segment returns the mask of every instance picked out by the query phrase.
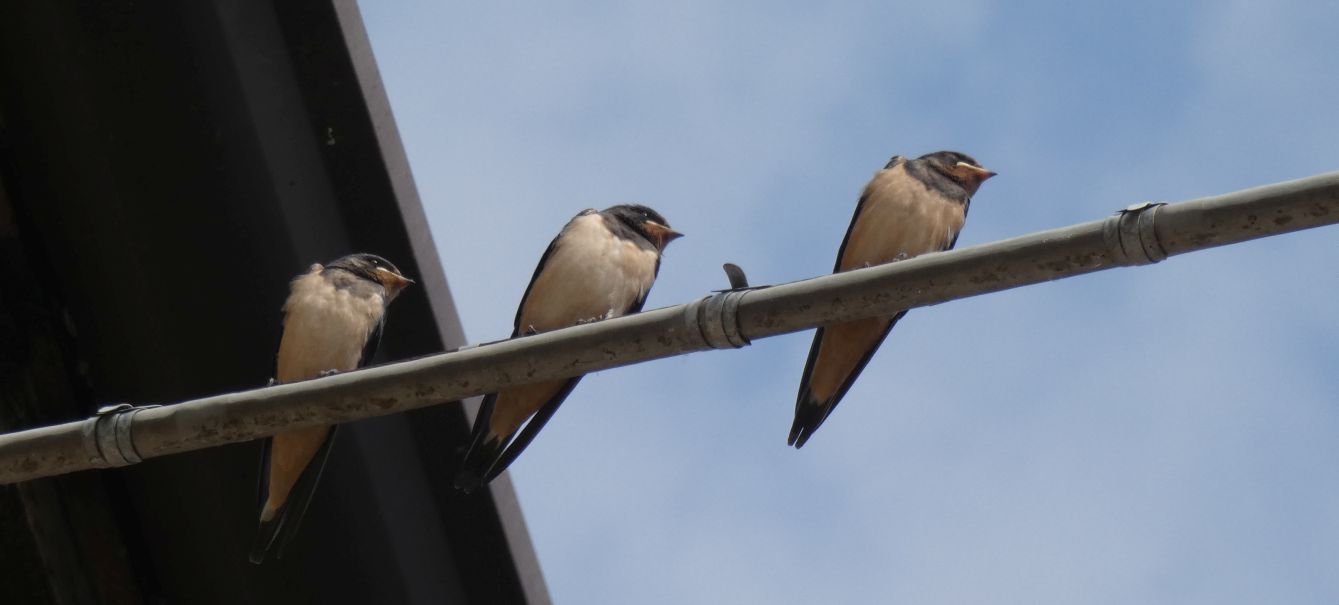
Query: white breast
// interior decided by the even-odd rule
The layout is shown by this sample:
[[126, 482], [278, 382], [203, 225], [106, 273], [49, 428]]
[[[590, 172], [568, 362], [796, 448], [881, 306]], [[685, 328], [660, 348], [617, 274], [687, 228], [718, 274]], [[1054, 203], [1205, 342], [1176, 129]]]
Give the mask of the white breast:
[[311, 378], [326, 370], [346, 371], [356, 369], [369, 335], [384, 311], [384, 301], [377, 295], [366, 298], [357, 297], [347, 290], [338, 289], [320, 276], [321, 267], [317, 265], [309, 272], [293, 281], [290, 296], [284, 306], [284, 331], [278, 354], [277, 382], [289, 382]]
[[654, 283], [657, 253], [616, 237], [605, 228], [602, 216], [593, 213], [577, 217], [568, 223], [560, 237], [559, 244], [549, 257], [542, 272], [535, 279], [521, 313], [521, 332], [531, 329], [541, 332], [573, 325], [579, 321], [614, 317], [624, 314]]
[[903, 164], [889, 169], [880, 171], [867, 186], [860, 215], [852, 228], [840, 263], [843, 270], [884, 263], [903, 258], [910, 258], [926, 252], [945, 250], [965, 223], [965, 205], [932, 193], [920, 183], [906, 174]]

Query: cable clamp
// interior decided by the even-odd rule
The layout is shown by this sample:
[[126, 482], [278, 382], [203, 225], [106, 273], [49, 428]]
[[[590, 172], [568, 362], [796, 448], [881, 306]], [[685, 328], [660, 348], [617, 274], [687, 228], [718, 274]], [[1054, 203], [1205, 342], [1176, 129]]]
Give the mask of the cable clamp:
[[685, 322], [689, 334], [699, 335], [702, 342], [715, 349], [732, 349], [746, 346], [751, 343], [742, 333], [739, 326], [737, 312], [740, 301], [750, 290], [761, 289], [748, 286], [747, 279], [742, 269], [731, 263], [726, 263], [723, 267], [731, 286], [729, 290], [718, 290], [713, 294], [693, 302], [685, 307]]
[[131, 432], [134, 416], [142, 410], [159, 407], [159, 405], [134, 406], [130, 404], [124, 403], [100, 407], [95, 415], [85, 420], [81, 429], [86, 454], [91, 462], [98, 467], [120, 467], [138, 463], [143, 460], [135, 448]]
[[1167, 204], [1159, 202], [1145, 202], [1129, 206], [1104, 220], [1103, 235], [1108, 254], [1115, 264], [1124, 266], [1152, 264], [1164, 260], [1168, 256], [1158, 239], [1155, 226], [1156, 218], [1159, 208]]

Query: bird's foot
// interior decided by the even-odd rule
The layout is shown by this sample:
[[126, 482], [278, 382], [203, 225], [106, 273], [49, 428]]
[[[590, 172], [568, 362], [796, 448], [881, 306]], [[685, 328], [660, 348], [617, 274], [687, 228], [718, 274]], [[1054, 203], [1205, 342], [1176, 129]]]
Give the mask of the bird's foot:
[[340, 373], [340, 370], [334, 369], [326, 369], [318, 372], [318, 377], [321, 378], [332, 376]]

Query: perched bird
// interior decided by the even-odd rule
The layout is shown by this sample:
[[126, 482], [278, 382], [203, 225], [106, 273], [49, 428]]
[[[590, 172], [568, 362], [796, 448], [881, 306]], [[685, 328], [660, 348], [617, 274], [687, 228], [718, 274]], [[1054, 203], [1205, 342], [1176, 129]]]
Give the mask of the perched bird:
[[[291, 292], [284, 306], [283, 332], [276, 360], [275, 383], [295, 382], [363, 367], [371, 360], [379, 343], [388, 304], [411, 282], [390, 261], [372, 254], [352, 254], [324, 265], [316, 264], [291, 282]], [[280, 433], [265, 441], [262, 460], [259, 527], [249, 559], [260, 564], [272, 549], [278, 557], [297, 530], [329, 454], [336, 426], [322, 426]]]
[[[834, 273], [910, 258], [920, 254], [951, 249], [965, 221], [970, 200], [982, 182], [995, 175], [972, 158], [959, 152], [939, 151], [911, 160], [896, 155], [866, 185], [838, 254]], [[787, 443], [800, 449], [839, 403], [894, 325], [907, 311], [901, 311], [890, 317], [871, 318], [821, 327], [817, 330], [800, 383], [794, 420]]]
[[[588, 208], [569, 221], [545, 251], [522, 298], [514, 323], [512, 338], [639, 312], [657, 276], [664, 247], [683, 234], [673, 230], [658, 212], [641, 205], [617, 205], [599, 212]], [[576, 377], [509, 388], [485, 397], [475, 421], [472, 439], [454, 486], [468, 492], [498, 476], [520, 454], [582, 378]], [[512, 436], [533, 415], [513, 443]]]

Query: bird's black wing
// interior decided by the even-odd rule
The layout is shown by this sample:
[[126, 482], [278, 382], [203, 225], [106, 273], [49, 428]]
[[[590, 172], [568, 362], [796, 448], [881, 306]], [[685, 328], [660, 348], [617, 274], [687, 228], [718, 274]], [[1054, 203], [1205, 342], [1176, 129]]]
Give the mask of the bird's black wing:
[[[625, 315], [641, 312], [649, 294], [651, 287], [650, 285], [646, 290], [642, 291], [638, 297], [625, 313]], [[658, 276], [662, 258], [661, 253], [657, 253], [653, 275], [652, 286], [654, 285], [654, 281]]]
[[[834, 265], [833, 273], [838, 273], [841, 269], [841, 261], [850, 238], [868, 200], [870, 193], [868, 189], [865, 189], [858, 200], [857, 206], [852, 215], [852, 217], [838, 251]], [[905, 161], [905, 157], [898, 155], [894, 155], [885, 166], [884, 170], [890, 169], [900, 163]]]
[[[959, 229], [953, 236], [943, 251], [952, 250], [955, 246], [958, 239], [961, 233], [961, 229]], [[963, 216], [963, 224], [965, 227], [965, 222], [969, 211], [971, 198], [969, 197], [964, 201]]]
[[556, 412], [562, 403], [584, 376], [577, 376], [569, 379], [534, 415], [520, 430], [497, 458], [488, 471], [484, 481], [491, 481], [509, 467], [512, 462], [519, 456]]
[[[577, 376], [568, 380], [556, 394], [540, 408], [501, 455], [488, 473], [485, 481], [491, 481], [509, 466], [529, 444], [553, 415], [583, 377]], [[651, 289], [646, 288], [629, 307], [623, 315], [641, 312]], [[654, 274], [658, 276], [661, 257], [657, 256]]]
[[[831, 405], [814, 400], [810, 387], [811, 376], [825, 331], [824, 327], [817, 328], [802, 376], [797, 398], [795, 416], [787, 442], [798, 448], [802, 446], [841, 400], [895, 325], [907, 312], [903, 311], [894, 316], [876, 343], [860, 360], [853, 371], [838, 389]], [[838, 251], [834, 265], [833, 273], [841, 272], [841, 264], [851, 236], [870, 196], [869, 189], [862, 192]], [[905, 157], [895, 154], [885, 166], [886, 170], [906, 161]]]
[[[568, 380], [557, 393], [536, 412], [498, 458], [487, 475], [485, 481], [491, 481], [509, 466], [529, 444], [555, 413], [562, 403], [569, 395], [583, 376], [577, 376]], [[637, 313], [641, 311], [649, 294], [650, 288], [646, 288], [622, 315]], [[661, 258], [657, 255], [654, 275], [658, 276]], [[541, 259], [541, 269], [544, 264]], [[546, 251], [545, 259], [549, 255]]]
[[[811, 376], [825, 331], [821, 325], [816, 331], [801, 379], [796, 404], [794, 421], [788, 439], [789, 444], [801, 447], [807, 439], [818, 427], [831, 411], [830, 407], [814, 399], [810, 387]], [[871, 193], [866, 189], [860, 197], [838, 251], [834, 265], [833, 273], [840, 273], [842, 260], [851, 236]], [[866, 355], [858, 365], [850, 380], [852, 383], [871, 355]], [[902, 156], [894, 156], [884, 169], [894, 166]], [[850, 383], [843, 385], [839, 393], [844, 394]], [[889, 331], [885, 332], [879, 341], [880, 345]], [[896, 317], [889, 327], [896, 323]], [[877, 345], [871, 351], [877, 350]]]
[[788, 444], [801, 448], [809, 438], [832, 412], [848, 391], [896, 324], [908, 312], [904, 310], [895, 315], [873, 346], [869, 348], [837, 390], [830, 405], [817, 401], [810, 391], [810, 377], [825, 331], [823, 327], [817, 328], [803, 374], [796, 405], [795, 417], [788, 439]]
[[[506, 444], [488, 443], [488, 428], [496, 404], [497, 392], [485, 395], [474, 420], [469, 447], [466, 451], [459, 470], [454, 481], [456, 487], [467, 492], [471, 491], [492, 478], [490, 471], [498, 462], [505, 451]], [[510, 338], [526, 335], [527, 329], [521, 325], [523, 311], [536, 281], [546, 267], [557, 248], [562, 236], [561, 232], [550, 243], [541, 257], [523, 294], [514, 319], [514, 328]], [[546, 404], [531, 422], [543, 415], [550, 404]], [[562, 393], [570, 393], [570, 387], [564, 389]], [[534, 437], [531, 435], [526, 438], [526, 443]], [[576, 216], [581, 216], [590, 212], [582, 212]], [[552, 412], [546, 414], [551, 417]], [[519, 450], [512, 457], [519, 454]]]
[[379, 347], [382, 336], [385, 319], [385, 313], [383, 309], [383, 313], [370, 332], [366, 343], [361, 354], [357, 367], [361, 368], [365, 367], [371, 363]]
[[[273, 520], [260, 523], [250, 554], [250, 561], [257, 564], [262, 563], [266, 556], [273, 551], [275, 558], [280, 558], [289, 543], [297, 532], [328, 459], [338, 426], [331, 426], [322, 447], [317, 451], [292, 488], [288, 497]], [[260, 496], [258, 510], [263, 507], [268, 496], [269, 474], [272, 439], [268, 437], [264, 442], [261, 464], [262, 466]]]
[[[525, 305], [538, 278], [543, 272], [552, 256], [556, 251], [566, 229], [565, 225], [563, 230], [553, 239], [541, 257], [523, 294], [514, 319], [514, 328], [511, 338], [526, 335], [526, 327], [521, 326], [522, 315]], [[596, 212], [590, 208], [578, 214], [575, 218]]]
[[[803, 374], [796, 406], [796, 416], [787, 442], [800, 448], [831, 413], [854, 383], [892, 329], [907, 312], [903, 310], [894, 316], [872, 348], [868, 350], [838, 389], [830, 405], [822, 405], [814, 400], [809, 388], [810, 377], [824, 333], [824, 327], [817, 328]], [[855, 215], [839, 250], [837, 265], [833, 272], [839, 269], [842, 256], [866, 196], [862, 196]], [[959, 230], [941, 251], [952, 250], [962, 230]], [[964, 221], [970, 204], [970, 197], [964, 204]]]
[[[288, 544], [296, 534], [307, 509], [328, 459], [338, 425], [330, 427], [325, 440], [290, 491], [289, 496], [274, 519], [268, 522], [261, 522], [250, 555], [251, 562], [260, 564], [271, 551], [275, 553], [276, 558], [281, 557]], [[274, 438], [266, 438], [263, 443], [261, 462], [258, 509], [262, 509], [268, 497], [272, 443]], [[381, 339], [385, 318], [384, 313], [370, 333], [359, 360], [358, 367], [364, 367], [369, 364], [376, 353]], [[277, 376], [277, 356], [273, 375]], [[282, 342], [282, 330], [279, 337]]]
[[472, 429], [469, 447], [466, 451], [453, 482], [455, 487], [468, 493], [476, 489], [485, 482], [489, 470], [496, 461], [504, 444], [488, 443], [488, 429], [496, 404], [497, 392], [485, 395], [476, 415]]

